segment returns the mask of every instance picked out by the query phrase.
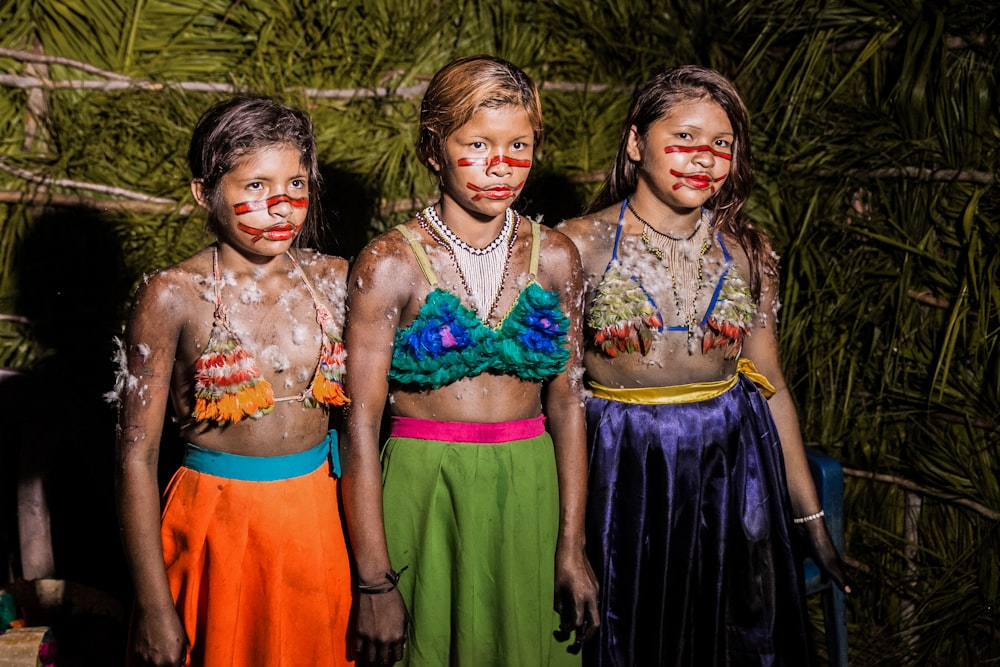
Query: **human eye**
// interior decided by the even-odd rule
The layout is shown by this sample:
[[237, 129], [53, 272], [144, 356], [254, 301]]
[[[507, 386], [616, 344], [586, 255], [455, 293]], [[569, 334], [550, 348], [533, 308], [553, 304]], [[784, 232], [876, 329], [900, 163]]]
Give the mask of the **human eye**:
[[246, 189], [248, 190], [255, 191], [259, 191], [263, 189], [263, 184], [259, 181], [252, 181], [246, 184]]
[[729, 140], [721, 139], [720, 139], [715, 142], [717, 147], [727, 148], [731, 147], [731, 143]]
[[297, 189], [302, 189], [308, 186], [305, 180], [300, 178], [292, 179], [291, 187]]
[[689, 140], [693, 137], [690, 133], [686, 132], [679, 132], [675, 135], [680, 139], [685, 140]]
[[481, 150], [485, 149], [485, 142], [481, 141], [472, 141], [469, 145], [472, 149], [477, 150]]
[[521, 141], [517, 141], [512, 144], [512, 150], [517, 151], [521, 151], [525, 150], [529, 148], [529, 144]]

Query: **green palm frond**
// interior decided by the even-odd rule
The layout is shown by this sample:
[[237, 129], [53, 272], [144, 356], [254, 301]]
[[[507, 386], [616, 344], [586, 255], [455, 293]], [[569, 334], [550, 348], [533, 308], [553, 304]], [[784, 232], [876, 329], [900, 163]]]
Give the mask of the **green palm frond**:
[[[0, 0], [0, 48], [57, 58], [41, 63], [0, 51], [0, 365], [31, 369], [52, 356], [82, 273], [93, 270], [108, 305], [93, 335], [118, 328], [130, 291], [142, 274], [187, 256], [210, 239], [188, 188], [186, 151], [192, 127], [204, 108], [236, 91], [268, 94], [308, 109], [314, 120], [325, 179], [324, 210], [333, 249], [351, 257], [370, 236], [403, 219], [437, 187], [414, 154], [421, 86], [453, 57], [487, 51], [519, 64], [541, 84], [547, 135], [521, 205], [552, 223], [577, 213], [596, 190], [614, 154], [632, 89], [662, 67], [690, 62], [712, 66], [735, 79], [752, 113], [756, 184], [747, 212], [770, 236], [782, 260], [781, 342], [785, 369], [808, 442], [829, 450], [861, 475], [847, 477], [848, 551], [859, 585], [850, 602], [852, 664], [991, 664], [1000, 653], [998, 524], [972, 508], [1000, 511], [1000, 202], [1000, 106], [996, 87], [1000, 22], [990, 1], [748, 0], [739, 3], [698, 0], [546, 0], [532, 4], [510, 0], [344, 0], [310, 3], [281, 0]], [[101, 266], [82, 269], [72, 251], [98, 253]], [[920, 511], [907, 520], [906, 502], [923, 497]], [[910, 492], [884, 479], [910, 480]], [[60, 87], [27, 85], [32, 76]]]

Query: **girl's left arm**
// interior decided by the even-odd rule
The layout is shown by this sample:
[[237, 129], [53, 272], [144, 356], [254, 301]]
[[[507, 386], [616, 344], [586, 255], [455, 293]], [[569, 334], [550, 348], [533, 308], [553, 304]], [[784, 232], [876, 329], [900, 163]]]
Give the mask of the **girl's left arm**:
[[546, 394], [545, 411], [549, 431], [553, 440], [558, 474], [560, 505], [559, 529], [555, 566], [556, 574], [555, 609], [560, 613], [562, 630], [568, 632], [575, 630], [577, 647], [595, 632], [599, 624], [597, 605], [597, 581], [585, 554], [584, 518], [586, 498], [587, 460], [581, 352], [583, 283], [579, 254], [571, 241], [559, 233], [546, 230], [542, 253], [549, 274], [546, 287], [557, 291], [570, 324], [567, 337], [570, 353], [566, 368], [549, 382]]
[[[777, 327], [778, 282], [774, 276], [763, 275], [762, 280], [762, 294], [754, 327], [744, 344], [743, 353], [777, 390], [768, 402], [780, 438], [788, 488], [794, 517], [808, 517], [816, 514], [821, 508], [809, 467], [797, 412], [781, 367]], [[801, 524], [807, 532], [812, 554], [817, 562], [845, 592], [850, 592], [851, 582], [821, 517]]]

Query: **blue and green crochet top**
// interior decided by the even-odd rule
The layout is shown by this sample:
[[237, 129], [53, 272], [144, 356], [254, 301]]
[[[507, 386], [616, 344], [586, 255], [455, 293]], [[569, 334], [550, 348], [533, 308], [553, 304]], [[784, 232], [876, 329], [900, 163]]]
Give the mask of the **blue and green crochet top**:
[[[408, 241], [420, 266], [432, 288], [414, 321], [396, 333], [389, 379], [402, 384], [434, 389], [487, 372], [513, 375], [526, 380], [542, 380], [562, 372], [569, 357], [567, 334], [569, 320], [561, 310], [558, 293], [546, 290], [533, 279], [520, 293], [511, 309], [495, 328], [488, 326], [453, 293], [439, 287], [428, 257], [418, 238], [401, 224], [398, 229]], [[532, 221], [531, 276], [537, 275], [540, 244], [540, 230], [537, 222]]]

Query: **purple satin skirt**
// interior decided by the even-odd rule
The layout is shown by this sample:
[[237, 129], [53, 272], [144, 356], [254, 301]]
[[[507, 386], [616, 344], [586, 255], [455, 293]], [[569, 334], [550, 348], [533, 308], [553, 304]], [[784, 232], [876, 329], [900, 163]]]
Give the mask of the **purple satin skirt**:
[[793, 548], [791, 514], [780, 442], [766, 401], [751, 381], [741, 375], [737, 384], [722, 395], [701, 402], [663, 405], [632, 404], [597, 398], [588, 400], [587, 421], [590, 452], [587, 518], [587, 551], [600, 582], [602, 624], [598, 636], [584, 647], [584, 664], [590, 667], [708, 666], [765, 665], [801, 667], [811, 662], [801, 572]]

